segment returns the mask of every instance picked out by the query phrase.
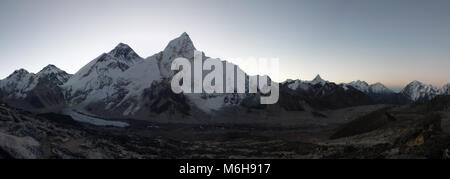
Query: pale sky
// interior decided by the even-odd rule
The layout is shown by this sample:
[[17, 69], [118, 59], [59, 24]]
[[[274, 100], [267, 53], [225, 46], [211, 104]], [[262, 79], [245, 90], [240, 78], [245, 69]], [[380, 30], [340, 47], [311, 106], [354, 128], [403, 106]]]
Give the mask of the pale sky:
[[450, 0], [168, 0], [9, 0], [0, 0], [0, 78], [4, 78], [15, 70], [21, 68], [35, 73], [48, 64], [53, 64], [70, 73], [74, 73], [84, 65], [104, 52], [108, 52], [120, 42], [127, 43], [142, 57], [148, 57], [164, 49], [168, 42], [184, 32], [189, 34], [197, 49], [203, 51], [209, 56], [223, 59], [256, 57], [261, 58], [280, 58], [280, 78], [311, 80], [319, 73], [324, 79], [338, 83], [356, 80], [364, 80], [370, 83], [381, 82], [393, 88], [402, 87], [414, 79], [440, 87], [446, 83], [450, 83]]

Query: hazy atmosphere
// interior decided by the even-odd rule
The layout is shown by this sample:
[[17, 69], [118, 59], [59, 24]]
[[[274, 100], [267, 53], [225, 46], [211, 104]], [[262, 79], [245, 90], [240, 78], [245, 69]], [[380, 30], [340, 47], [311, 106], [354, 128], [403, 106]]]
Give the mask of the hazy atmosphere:
[[402, 87], [414, 79], [440, 87], [450, 79], [450, 0], [419, 1], [411, 0], [379, 0], [375, 1], [357, 0], [284, 0], [280, 1], [270, 0], [205, 0], [191, 1], [173, 0], [167, 1], [157, 0], [151, 1], [127, 0], [0, 0], [0, 57], [1, 61], [0, 78], [4, 78], [17, 69], [24, 68], [32, 72], [37, 72], [48, 64], [53, 64], [70, 73], [74, 73], [84, 65], [104, 52], [108, 52], [120, 42], [128, 44], [141, 56], [145, 58], [163, 50], [169, 41], [186, 32], [190, 35], [197, 49], [203, 51], [209, 56], [223, 59], [256, 57], [280, 59], [280, 75], [282, 79], [302, 79], [309, 80], [319, 73], [324, 79], [338, 83], [356, 80], [364, 80], [370, 83], [381, 82], [392, 88]]

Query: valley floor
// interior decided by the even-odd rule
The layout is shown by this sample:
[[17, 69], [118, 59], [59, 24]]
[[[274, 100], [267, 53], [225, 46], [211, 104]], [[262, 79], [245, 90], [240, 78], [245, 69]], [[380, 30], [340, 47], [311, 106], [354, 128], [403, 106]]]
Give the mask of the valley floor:
[[179, 123], [156, 123], [141, 121], [129, 121], [130, 126], [125, 128], [111, 127], [100, 127], [77, 122], [70, 117], [56, 114], [45, 114], [37, 115], [4, 106], [0, 106], [0, 158], [137, 158], [152, 159], [156, 158], [195, 159], [211, 158], [215, 159], [270, 158], [374, 158], [449, 158], [449, 113], [433, 114], [423, 114], [410, 111], [407, 108], [379, 105], [377, 106], [364, 106], [332, 111], [309, 112], [282, 114], [288, 116], [282, 120], [297, 120], [287, 125], [282, 125], [267, 118], [268, 122], [226, 123], [193, 124]]

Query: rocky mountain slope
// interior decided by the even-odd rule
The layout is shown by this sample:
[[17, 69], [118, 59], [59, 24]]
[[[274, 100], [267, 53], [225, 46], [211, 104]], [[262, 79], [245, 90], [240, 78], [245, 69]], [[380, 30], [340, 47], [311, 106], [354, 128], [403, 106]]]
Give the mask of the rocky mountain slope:
[[432, 86], [433, 85], [428, 85], [418, 81], [414, 81], [410, 83], [400, 92], [403, 94], [413, 101], [425, 100], [429, 100], [432, 99], [437, 96], [442, 94], [442, 91], [436, 87]]
[[314, 108], [327, 109], [334, 109], [352, 106], [373, 104], [373, 101], [367, 95], [360, 91], [352, 87], [348, 87], [340, 85], [324, 80], [318, 74], [312, 81], [288, 80], [280, 85], [280, 89], [281, 97], [279, 103], [285, 108], [290, 110], [303, 108], [302, 103]]
[[60, 87], [69, 80], [73, 76], [52, 65], [48, 65], [36, 74], [30, 73], [26, 70], [22, 69], [16, 71], [5, 79], [0, 80], [0, 97], [1, 101], [7, 102], [11, 105], [33, 111], [43, 111], [52, 110], [64, 107], [66, 103], [66, 99], [64, 95], [64, 89]]

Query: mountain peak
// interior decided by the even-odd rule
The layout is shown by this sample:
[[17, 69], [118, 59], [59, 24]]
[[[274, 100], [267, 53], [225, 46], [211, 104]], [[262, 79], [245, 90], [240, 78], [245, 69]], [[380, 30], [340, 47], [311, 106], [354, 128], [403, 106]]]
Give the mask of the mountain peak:
[[186, 33], [188, 32], [184, 32], [180, 35], [182, 36], [186, 36], [188, 37], [190, 36]]
[[123, 58], [129, 60], [131, 60], [141, 58], [129, 45], [123, 43], [119, 43], [115, 48], [108, 53], [110, 55], [117, 58]]
[[322, 85], [326, 83], [326, 81], [322, 79], [320, 75], [319, 74], [313, 79], [314, 80], [310, 82], [315, 85], [316, 84], [322, 84]]
[[369, 84], [365, 81], [357, 80], [357, 83], [367, 84], [367, 85]]
[[19, 79], [26, 75], [30, 74], [28, 71], [22, 68], [17, 70], [16, 70], [11, 74], [7, 77], [7, 79], [12, 78], [17, 78]]
[[191, 39], [187, 33], [185, 32], [178, 37], [179, 38], [174, 39], [171, 41], [169, 43], [166, 47], [164, 51], [170, 53], [184, 53], [188, 52], [193, 54], [193, 51], [196, 50]]
[[45, 67], [39, 72], [37, 73], [50, 72], [58, 72], [63, 71], [54, 65], [52, 64], [50, 64]]
[[353, 81], [347, 84], [359, 90], [360, 91], [365, 92], [363, 93], [368, 93], [369, 91], [369, 84], [367, 82], [359, 80], [355, 81]]
[[395, 93], [390, 89], [388, 88], [383, 84], [379, 82], [376, 83], [369, 86], [369, 91], [370, 93], [381, 94], [388, 94]]
[[127, 44], [120, 42], [122, 43], [120, 43], [117, 45], [116, 46], [113, 50], [127, 49], [131, 49], [131, 47]]
[[60, 74], [66, 76], [71, 76], [64, 71], [52, 64], [49, 64], [36, 74], [39, 76], [49, 74]]
[[49, 64], [36, 74], [36, 77], [40, 79], [44, 78], [47, 79], [51, 79], [53, 83], [60, 85], [67, 81], [72, 75], [69, 74], [55, 66], [56, 65]]
[[51, 64], [47, 65], [45, 68], [44, 66], [44, 70], [46, 68], [57, 68], [55, 65]]
[[433, 90], [438, 88], [430, 84], [425, 84], [419, 81], [415, 80], [413, 81], [406, 86], [405, 88], [410, 87], [412, 88], [413, 87], [415, 88], [420, 87], [432, 89], [433, 89]]
[[21, 68], [19, 69], [14, 71], [13, 74], [28, 74], [29, 72], [25, 69]]
[[445, 95], [450, 95], [450, 84], [447, 84], [443, 86], [441, 90], [441, 93]]
[[157, 59], [160, 70], [161, 75], [164, 77], [169, 77], [173, 75], [173, 71], [171, 69], [171, 65], [173, 60], [179, 57], [181, 57], [189, 59], [193, 59], [194, 57], [194, 52], [196, 49], [194, 46], [192, 41], [189, 36], [186, 32], [184, 32], [177, 38], [170, 41], [164, 50], [164, 51], [158, 54], [152, 55], [154, 56], [149, 57], [150, 59], [155, 58]]
[[411, 100], [416, 101], [420, 99], [431, 99], [436, 96], [439, 95], [440, 91], [440, 90], [435, 87], [434, 86], [429, 84], [425, 84], [419, 81], [415, 80], [414, 81], [410, 83], [403, 89], [401, 93], [404, 94], [410, 98]]
[[369, 86], [369, 85], [366, 81], [356, 80], [358, 81], [353, 81], [348, 84], [352, 85], [365, 86]]
[[407, 85], [423, 85], [425, 84], [417, 80], [415, 80], [413, 81]]
[[314, 78], [313, 82], [315, 80], [323, 81], [323, 80], [319, 74]]

